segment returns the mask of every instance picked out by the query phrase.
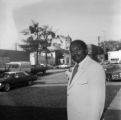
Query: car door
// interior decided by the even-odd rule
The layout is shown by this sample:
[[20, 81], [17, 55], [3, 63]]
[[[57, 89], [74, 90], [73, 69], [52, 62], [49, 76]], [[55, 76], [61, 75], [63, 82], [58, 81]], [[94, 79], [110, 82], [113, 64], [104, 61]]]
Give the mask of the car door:
[[11, 85], [15, 83], [14, 74], [12, 73], [13, 74], [5, 73], [4, 75], [5, 83], [7, 83], [11, 84]]
[[30, 79], [30, 77], [27, 73], [25, 74], [26, 73], [21, 71], [19, 74], [20, 76], [20, 81], [21, 83], [25, 83], [29, 81]]
[[16, 84], [20, 84], [21, 82], [21, 74], [19, 72], [15, 74], [14, 77], [14, 83]]
[[27, 73], [25, 72], [21, 73], [23, 74], [23, 78], [25, 82], [27, 82], [31, 80], [31, 76]]

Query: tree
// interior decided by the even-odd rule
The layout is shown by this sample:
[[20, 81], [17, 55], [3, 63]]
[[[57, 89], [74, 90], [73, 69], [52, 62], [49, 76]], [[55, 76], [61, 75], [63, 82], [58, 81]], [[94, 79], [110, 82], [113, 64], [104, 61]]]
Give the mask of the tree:
[[19, 45], [23, 50], [29, 53], [32, 52], [37, 51], [38, 44], [40, 44], [40, 41], [38, 40], [35, 41], [35, 39], [34, 41], [32, 36], [30, 36], [26, 39], [23, 39], [22, 41], [24, 44]]
[[100, 46], [106, 51], [104, 52], [112, 51], [121, 50], [121, 41], [110, 40], [108, 41], [104, 41], [100, 43]]
[[51, 43], [52, 39], [56, 36], [55, 32], [53, 32], [52, 27], [51, 29], [48, 25], [44, 25], [40, 27], [38, 21], [36, 24], [32, 19], [32, 25], [30, 25], [28, 29], [23, 30], [21, 33], [24, 35], [28, 35], [30, 36], [26, 38], [28, 39], [23, 40], [24, 44], [23, 45], [19, 45], [23, 50], [29, 52], [36, 51], [37, 53], [37, 65], [38, 63], [38, 52], [45, 51], [46, 55], [45, 58], [46, 56], [46, 62], [45, 62], [47, 66], [47, 53], [48, 49], [47, 48]]
[[41, 48], [45, 51], [46, 55], [45, 53], [45, 59], [46, 61], [45, 62], [47, 67], [47, 51], [48, 51], [47, 47], [51, 45], [51, 42], [53, 38], [55, 38], [56, 35], [55, 34], [52, 30], [51, 27], [50, 29], [48, 25], [45, 25], [43, 26], [39, 29], [39, 36], [38, 36], [41, 41]]

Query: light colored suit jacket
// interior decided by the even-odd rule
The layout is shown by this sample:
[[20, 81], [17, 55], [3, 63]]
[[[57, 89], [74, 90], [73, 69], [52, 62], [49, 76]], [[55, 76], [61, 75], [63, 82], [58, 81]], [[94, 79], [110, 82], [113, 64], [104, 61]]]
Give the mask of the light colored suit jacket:
[[[74, 77], [71, 83], [70, 82], [71, 76], [68, 83], [67, 92], [67, 106], [68, 120], [100, 120], [101, 116], [103, 112], [105, 101], [105, 73], [102, 66], [98, 63], [93, 60], [88, 56], [79, 64], [79, 66], [78, 71]], [[73, 73], [73, 70], [72, 71]]]

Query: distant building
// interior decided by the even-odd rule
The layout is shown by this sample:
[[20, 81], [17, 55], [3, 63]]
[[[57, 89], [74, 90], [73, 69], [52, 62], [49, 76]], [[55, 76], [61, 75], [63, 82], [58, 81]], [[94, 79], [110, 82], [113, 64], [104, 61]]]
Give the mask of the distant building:
[[108, 61], [111, 63], [121, 63], [121, 50], [117, 51], [109, 51], [108, 54]]
[[66, 36], [58, 35], [57, 37], [52, 40], [51, 47], [53, 47], [60, 48], [65, 50], [69, 50], [70, 44], [72, 40], [70, 37], [71, 36]]
[[69, 50], [72, 39], [71, 40], [70, 36], [64, 36], [60, 35], [58, 36], [52, 40], [51, 46], [47, 48], [50, 50], [50, 51], [54, 53], [55, 57], [54, 61], [55, 59], [55, 65], [66, 64], [67, 65], [71, 65], [71, 56]]

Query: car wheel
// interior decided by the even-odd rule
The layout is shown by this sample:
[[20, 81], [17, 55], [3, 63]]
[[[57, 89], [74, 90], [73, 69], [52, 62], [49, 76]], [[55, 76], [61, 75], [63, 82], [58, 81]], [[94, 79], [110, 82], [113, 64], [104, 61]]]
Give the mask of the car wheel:
[[32, 85], [33, 83], [33, 81], [28, 81], [28, 85]]
[[4, 87], [4, 89], [7, 93], [9, 91], [11, 87], [9, 83], [6, 83]]

